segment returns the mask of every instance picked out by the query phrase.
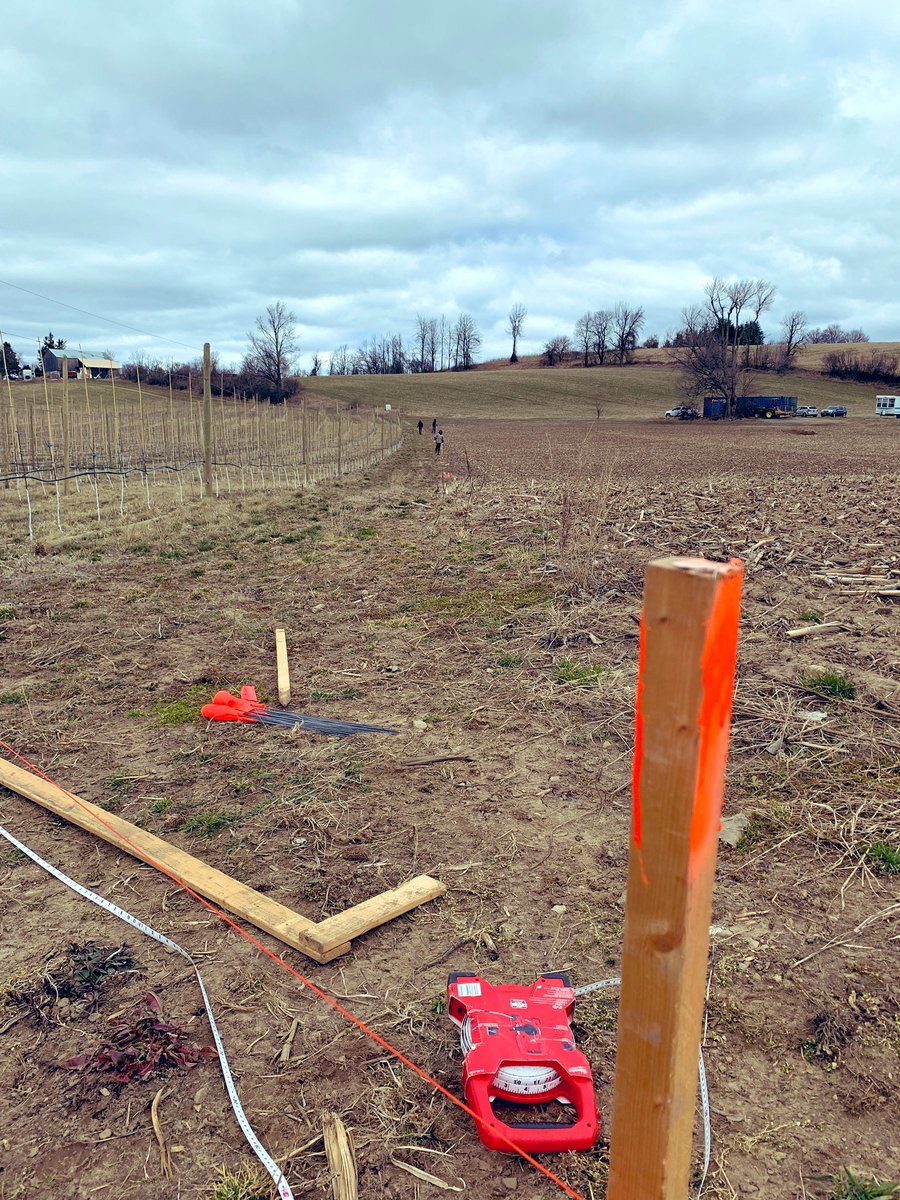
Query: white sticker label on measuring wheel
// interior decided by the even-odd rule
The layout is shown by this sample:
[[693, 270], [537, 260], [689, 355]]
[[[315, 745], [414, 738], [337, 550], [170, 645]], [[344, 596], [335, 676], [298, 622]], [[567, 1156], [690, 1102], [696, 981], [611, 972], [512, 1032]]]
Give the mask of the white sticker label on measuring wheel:
[[482, 993], [481, 985], [476, 981], [471, 983], [461, 983], [457, 985], [457, 991], [460, 996], [480, 996]]

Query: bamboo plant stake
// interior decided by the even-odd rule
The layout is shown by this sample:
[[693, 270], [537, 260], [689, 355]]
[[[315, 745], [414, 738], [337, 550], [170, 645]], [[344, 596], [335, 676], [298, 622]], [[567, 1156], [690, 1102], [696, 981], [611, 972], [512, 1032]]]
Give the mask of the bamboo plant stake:
[[143, 459], [146, 460], [146, 453], [147, 447], [145, 429], [145, 417], [143, 395], [141, 385], [139, 364], [135, 362], [136, 381], [139, 405], [139, 423], [140, 447]]
[[204, 343], [203, 352], [203, 419], [202, 426], [204, 470], [204, 485], [207, 497], [211, 494], [213, 483], [212, 461], [213, 457], [212, 403], [211, 384], [211, 351], [209, 343]]
[[69, 467], [71, 455], [71, 421], [70, 400], [68, 384], [68, 356], [63, 356], [63, 445], [62, 449], [63, 457], [62, 467], [64, 476], [63, 483], [63, 494], [68, 496], [69, 488]]
[[93, 424], [90, 403], [90, 399], [88, 387], [88, 377], [89, 369], [83, 364], [83, 350], [79, 344], [79, 354], [82, 360], [81, 373], [84, 386], [85, 400], [85, 407], [89, 424], [91, 431], [92, 451], [96, 450], [96, 446], [93, 443]]
[[[6, 380], [8, 396], [8, 413], [9, 423], [8, 446], [8, 461], [11, 468], [15, 458], [15, 439], [16, 435], [15, 414], [15, 408], [8, 368], [5, 347], [2, 331], [0, 329], [0, 352], [2, 356], [3, 373]], [[7, 480], [7, 487], [10, 485]]]
[[[114, 370], [110, 364], [109, 371], [109, 375], [111, 384], [113, 407], [113, 428], [114, 438], [115, 460], [121, 470], [125, 469], [122, 461], [119, 410], [115, 383]], [[113, 362], [110, 356], [109, 363]]]
[[38, 360], [41, 365], [41, 372], [45, 401], [45, 405], [47, 424], [47, 445], [50, 457], [54, 475], [55, 475], [55, 449], [53, 445], [53, 436], [50, 403], [50, 398], [46, 373], [46, 368], [41, 344], [38, 340]]
[[646, 570], [640, 646], [633, 787], [634, 809], [629, 861], [608, 1200], [686, 1200], [688, 1191], [712, 896], [732, 705], [743, 567], [738, 559], [725, 564], [692, 558], [667, 558], [651, 563]]
[[169, 424], [170, 442], [171, 454], [174, 462], [176, 455], [175, 436], [174, 405], [171, 364], [170, 362], [167, 373], [168, 374]]

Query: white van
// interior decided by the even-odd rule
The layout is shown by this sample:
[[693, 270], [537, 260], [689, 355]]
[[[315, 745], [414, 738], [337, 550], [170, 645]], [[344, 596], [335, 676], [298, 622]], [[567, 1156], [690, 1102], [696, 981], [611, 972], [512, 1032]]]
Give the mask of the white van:
[[884, 395], [880, 396], [876, 396], [876, 415], [883, 416], [894, 416], [900, 419], [900, 396], [892, 395]]

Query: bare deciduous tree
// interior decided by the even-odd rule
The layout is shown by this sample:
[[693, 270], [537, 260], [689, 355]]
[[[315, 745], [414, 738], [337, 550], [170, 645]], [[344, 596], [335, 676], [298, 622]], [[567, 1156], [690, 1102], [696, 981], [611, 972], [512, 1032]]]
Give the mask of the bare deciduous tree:
[[683, 310], [683, 327], [676, 336], [672, 356], [682, 369], [684, 391], [691, 396], [710, 394], [726, 400], [728, 415], [735, 415], [737, 397], [746, 394], [753, 370], [748, 353], [749, 346], [741, 346], [741, 329], [752, 320], [757, 323], [763, 312], [771, 305], [775, 290], [773, 286], [761, 280], [744, 280], [727, 283], [716, 277], [705, 288], [706, 302]]
[[516, 303], [509, 312], [508, 317], [507, 332], [512, 336], [512, 352], [509, 361], [514, 364], [518, 361], [517, 350], [517, 342], [522, 333], [525, 318], [528, 311], [522, 303]]
[[811, 344], [865, 343], [869, 341], [868, 335], [861, 329], [846, 331], [834, 322], [823, 328], [815, 328], [808, 330], [807, 341]]
[[408, 359], [409, 370], [414, 373], [421, 373], [434, 372], [437, 353], [438, 339], [438, 327], [436, 318], [427, 318], [417, 313], [414, 337], [415, 352]]
[[453, 327], [450, 333], [450, 341], [452, 350], [453, 366], [455, 370], [469, 370], [474, 364], [474, 358], [481, 345], [481, 336], [473, 317], [467, 313], [461, 313]]
[[594, 329], [593, 316], [592, 312], [586, 312], [576, 322], [574, 330], [574, 338], [582, 353], [583, 359], [583, 366], [586, 368], [590, 366], [590, 356], [594, 349]]
[[571, 341], [567, 335], [560, 335], [550, 339], [545, 345], [543, 353], [544, 361], [546, 365], [551, 367], [559, 362], [563, 362], [566, 355], [571, 350]]
[[329, 370], [329, 374], [342, 376], [349, 375], [352, 370], [352, 357], [349, 347], [346, 343], [337, 347], [331, 356]]
[[794, 310], [785, 316], [782, 323], [782, 341], [780, 359], [777, 368], [782, 371], [789, 369], [797, 355], [799, 348], [805, 340], [807, 325], [805, 314], [799, 310]]
[[415, 352], [411, 361], [411, 369], [415, 372], [422, 372], [427, 370], [427, 356], [429, 319], [417, 313], [414, 334], [414, 340]]
[[285, 306], [283, 302], [279, 301], [266, 307], [265, 315], [257, 318], [255, 330], [248, 334], [251, 347], [244, 359], [244, 371], [258, 381], [267, 384], [269, 397], [273, 402], [281, 403], [289, 393], [288, 378], [292, 373], [299, 348], [299, 342], [296, 335], [297, 316]]
[[600, 365], [604, 365], [606, 352], [609, 348], [609, 341], [613, 315], [609, 310], [597, 310], [592, 315], [593, 339], [593, 348]]
[[637, 340], [645, 320], [644, 313], [642, 307], [630, 308], [625, 302], [618, 302], [613, 310], [612, 315], [612, 343], [620, 365], [624, 364], [632, 359]]

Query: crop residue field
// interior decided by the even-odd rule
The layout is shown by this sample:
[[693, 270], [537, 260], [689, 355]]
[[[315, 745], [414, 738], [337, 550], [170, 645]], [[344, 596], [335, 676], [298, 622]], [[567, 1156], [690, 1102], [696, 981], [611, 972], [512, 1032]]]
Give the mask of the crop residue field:
[[[74, 792], [156, 833], [316, 921], [422, 872], [444, 880], [448, 895], [369, 934], [327, 967], [289, 959], [448, 1087], [459, 1092], [458, 1036], [442, 1010], [448, 969], [476, 971], [495, 982], [529, 982], [544, 969], [567, 969], [579, 985], [614, 975], [620, 967], [640, 597], [646, 561], [666, 553], [740, 554], [746, 576], [726, 810], [714, 904], [712, 970], [704, 1048], [712, 1103], [713, 1155], [705, 1196], [831, 1197], [843, 1167], [882, 1177], [898, 1174], [900, 763], [897, 618], [900, 569], [896, 464], [900, 424], [855, 415], [845, 422], [693, 424], [658, 421], [447, 421], [444, 457], [406, 420], [404, 450], [366, 475], [328, 481], [306, 492], [252, 492], [184, 504], [123, 529], [31, 545], [17, 531], [2, 542], [6, 583], [0, 601], [0, 736]], [[223, 1164], [234, 1173], [248, 1157], [214, 1061], [190, 1061], [211, 1038], [186, 965], [76, 897], [2, 844], [0, 1196], [205, 1196]], [[2, 824], [43, 856], [198, 954], [248, 1116], [300, 1196], [329, 1194], [321, 1114], [339, 1113], [356, 1142], [361, 1197], [398, 1200], [435, 1191], [401, 1163], [486, 1200], [562, 1194], [525, 1164], [482, 1148], [470, 1120], [159, 874], [10, 793], [2, 795]], [[397, 727], [400, 736], [334, 740], [202, 721], [198, 709], [216, 689], [249, 683], [275, 699], [274, 627], [286, 628], [297, 710]], [[181, 1038], [175, 1064], [143, 1083], [60, 1066], [145, 1019], [148, 991]], [[576, 1034], [591, 1060], [608, 1137], [618, 994], [610, 989], [578, 1003]], [[547, 1163], [584, 1197], [604, 1195], [606, 1138], [591, 1153], [557, 1156]], [[173, 1178], [163, 1178], [151, 1107], [171, 1153]], [[787, 636], [819, 622], [838, 627], [820, 635]], [[6, 530], [15, 494], [0, 496]]]

